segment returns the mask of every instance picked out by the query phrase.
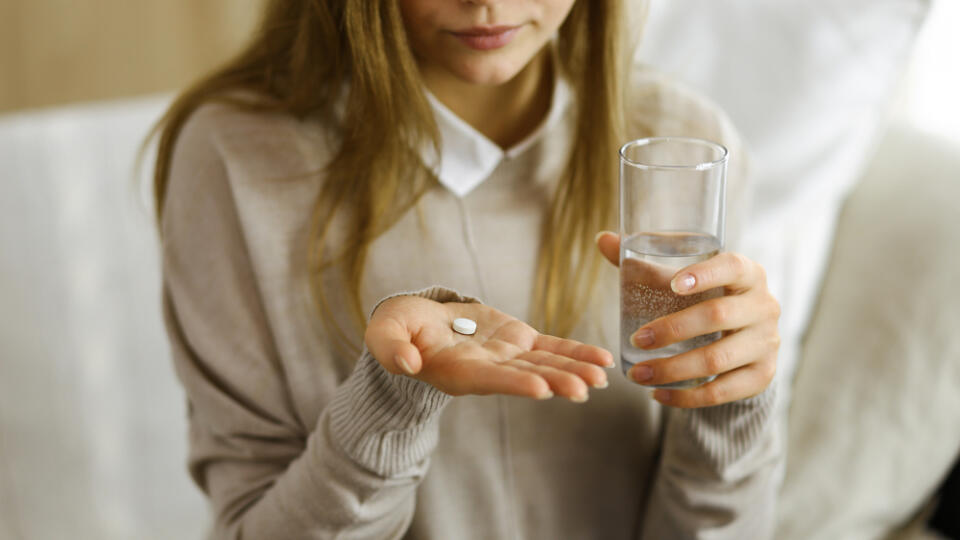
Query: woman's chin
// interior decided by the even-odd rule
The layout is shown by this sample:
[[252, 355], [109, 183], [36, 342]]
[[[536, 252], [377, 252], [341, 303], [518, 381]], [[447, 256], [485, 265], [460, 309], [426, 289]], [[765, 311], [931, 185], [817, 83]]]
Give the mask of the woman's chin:
[[459, 79], [466, 83], [487, 86], [497, 86], [508, 82], [514, 78], [524, 67], [523, 63], [506, 61], [498, 62], [491, 62], [472, 62], [461, 65], [453, 72]]

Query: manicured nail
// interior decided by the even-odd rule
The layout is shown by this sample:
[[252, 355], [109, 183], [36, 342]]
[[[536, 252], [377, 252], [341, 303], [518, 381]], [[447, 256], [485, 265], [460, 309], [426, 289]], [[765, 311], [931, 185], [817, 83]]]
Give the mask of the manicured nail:
[[604, 367], [608, 368], [612, 368], [616, 367], [616, 363], [614, 359], [612, 357], [609, 364]]
[[603, 381], [597, 384], [593, 385], [594, 388], [600, 389], [604, 389], [608, 387], [609, 387], [609, 381], [605, 378]]
[[547, 391], [537, 396], [536, 399], [541, 400], [546, 400], [550, 399], [554, 397], [554, 393], [551, 391], [547, 390]]
[[683, 274], [676, 277], [671, 283], [671, 287], [675, 293], [685, 292], [693, 289], [696, 283], [695, 277], [691, 274]]
[[639, 364], [634, 366], [631, 370], [631, 375], [634, 381], [640, 383], [644, 383], [652, 379], [653, 375], [653, 370], [650, 366]]
[[642, 348], [648, 347], [654, 343], [654, 332], [648, 328], [643, 328], [636, 332], [633, 337], [633, 343], [635, 347]]
[[410, 366], [401, 355], [395, 355], [395, 361], [401, 368], [404, 372], [411, 376], [415, 374]]
[[659, 389], [654, 392], [653, 397], [658, 401], [665, 404], [670, 402], [672, 397], [671, 391], [662, 389]]
[[575, 396], [570, 396], [569, 400], [575, 403], [583, 403], [587, 401], [588, 399], [588, 394], [589, 393], [585, 392], [583, 394]]
[[606, 234], [613, 234], [612, 232], [603, 230], [605, 231], [601, 231], [595, 236], [594, 240], [596, 244], [602, 236]]

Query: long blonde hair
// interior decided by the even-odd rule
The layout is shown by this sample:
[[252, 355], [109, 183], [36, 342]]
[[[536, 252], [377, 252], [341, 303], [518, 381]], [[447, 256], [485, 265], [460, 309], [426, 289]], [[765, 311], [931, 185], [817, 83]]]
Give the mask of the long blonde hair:
[[[352, 309], [361, 327], [360, 286], [369, 245], [414, 205], [434, 181], [413, 149], [426, 142], [439, 146], [439, 136], [404, 29], [396, 0], [269, 0], [257, 34], [238, 56], [182, 93], [158, 123], [159, 145], [153, 184], [158, 217], [162, 213], [175, 142], [189, 116], [202, 104], [213, 101], [228, 102], [245, 110], [282, 112], [300, 118], [317, 116], [326, 122], [338, 122], [333, 109], [346, 89], [344, 114], [336, 125], [342, 134], [341, 145], [323, 171], [326, 177], [314, 207], [310, 245], [314, 295], [325, 323], [333, 324], [332, 312], [321, 284], [321, 274], [335, 264], [341, 267], [352, 301]], [[595, 233], [613, 223], [617, 176], [615, 151], [623, 132], [623, 95], [628, 58], [621, 0], [577, 0], [558, 35], [559, 69], [572, 85], [576, 98], [577, 119], [570, 156], [545, 220], [533, 298], [534, 324], [547, 333], [568, 335], [592, 293], [601, 262], [592, 243]], [[342, 212], [350, 227], [345, 243], [332, 253], [329, 238], [334, 217]], [[379, 148], [374, 155], [357, 151], [363, 148]], [[345, 329], [336, 327], [336, 336], [345, 340]]]

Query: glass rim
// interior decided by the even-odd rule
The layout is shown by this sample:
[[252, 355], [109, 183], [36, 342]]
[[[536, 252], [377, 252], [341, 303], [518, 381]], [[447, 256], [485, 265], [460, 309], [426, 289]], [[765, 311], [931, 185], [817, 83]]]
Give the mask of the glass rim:
[[[682, 136], [656, 136], [632, 140], [622, 145], [619, 150], [621, 161], [638, 168], [648, 170], [672, 170], [676, 171], [683, 170], [701, 171], [711, 169], [723, 164], [728, 160], [729, 152], [724, 145], [702, 138]], [[720, 157], [715, 160], [686, 165], [659, 165], [639, 162], [626, 156], [625, 152], [630, 148], [647, 145], [659, 142], [677, 142], [690, 143], [715, 150], [720, 152]]]

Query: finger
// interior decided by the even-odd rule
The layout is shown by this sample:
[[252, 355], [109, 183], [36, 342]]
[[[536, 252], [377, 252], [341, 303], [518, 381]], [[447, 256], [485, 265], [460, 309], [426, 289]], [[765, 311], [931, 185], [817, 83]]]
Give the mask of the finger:
[[636, 364], [628, 372], [628, 377], [635, 382], [647, 385], [659, 385], [700, 378], [725, 373], [765, 358], [778, 350], [780, 341], [775, 324], [746, 328], [729, 335], [705, 346], [694, 349], [675, 356], [655, 359]]
[[491, 362], [487, 359], [473, 359], [453, 363], [452, 369], [434, 370], [424, 379], [429, 383], [453, 395], [475, 394], [480, 395], [499, 394], [529, 397], [536, 399], [548, 399], [554, 395], [548, 382], [536, 373], [503, 363]]
[[[550, 367], [571, 373], [581, 378], [587, 384], [596, 388], [605, 388], [609, 385], [605, 372], [595, 365], [568, 357], [563, 355], [541, 350], [525, 351], [513, 344], [496, 339], [486, 341], [483, 347], [495, 354], [500, 362], [505, 362], [512, 359], [520, 359], [538, 365]], [[573, 347], [589, 347], [572, 341]]]
[[696, 388], [679, 390], [675, 389], [657, 389], [653, 395], [654, 399], [665, 405], [681, 408], [695, 408], [719, 405], [756, 396], [769, 386], [775, 374], [776, 366], [775, 357], [771, 357], [763, 361], [751, 364], [719, 376], [713, 381]]
[[521, 354], [518, 358], [540, 366], [544, 366], [567, 372], [579, 377], [588, 385], [595, 388], [606, 388], [608, 384], [606, 373], [598, 367], [584, 362], [580, 362], [566, 357], [542, 351], [532, 351]]
[[[565, 397], [579, 404], [588, 400], [588, 389], [586, 383], [579, 377], [570, 373], [552, 367], [539, 365], [520, 359], [513, 359], [501, 364], [537, 375], [547, 382], [552, 392], [557, 395]], [[532, 352], [527, 354], [549, 354]]]
[[365, 333], [365, 342], [369, 351], [387, 371], [396, 374], [414, 375], [422, 369], [422, 360], [419, 350], [411, 342], [411, 332], [399, 321], [391, 316], [372, 319]]
[[597, 235], [595, 240], [600, 252], [609, 262], [615, 266], [619, 266], [620, 248], [620, 240], [618, 234], [608, 231], [602, 231]]
[[686, 308], [651, 321], [635, 331], [631, 338], [631, 344], [635, 347], [649, 350], [659, 348], [695, 337], [726, 330], [737, 330], [767, 320], [776, 321], [779, 314], [779, 306], [774, 298], [764, 290], [757, 290], [741, 295], [724, 296], [703, 301]]
[[586, 344], [573, 340], [561, 338], [544, 334], [540, 334], [536, 339], [533, 346], [533, 350], [540, 350], [564, 356], [579, 361], [606, 367], [612, 367], [614, 364], [613, 356], [610, 352], [602, 348]]
[[671, 281], [671, 287], [674, 292], [685, 295], [701, 292], [718, 287], [726, 287], [729, 291], [736, 292], [742, 291], [756, 286], [761, 280], [765, 282], [766, 277], [762, 267], [755, 262], [740, 254], [726, 252], [715, 256], [705, 261], [688, 266], [677, 272]]

